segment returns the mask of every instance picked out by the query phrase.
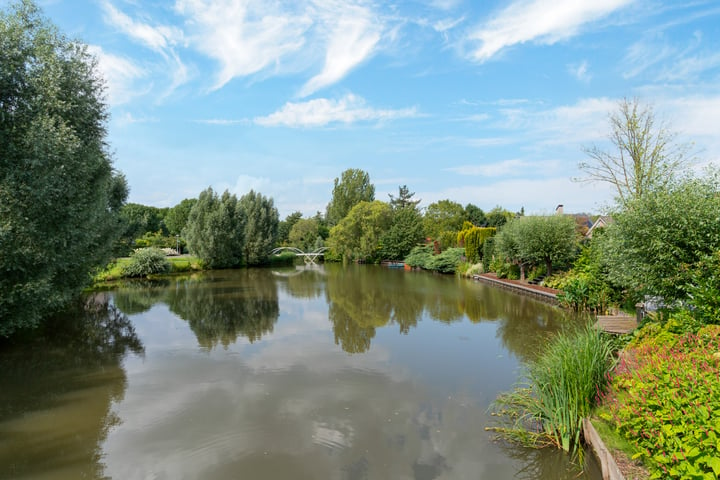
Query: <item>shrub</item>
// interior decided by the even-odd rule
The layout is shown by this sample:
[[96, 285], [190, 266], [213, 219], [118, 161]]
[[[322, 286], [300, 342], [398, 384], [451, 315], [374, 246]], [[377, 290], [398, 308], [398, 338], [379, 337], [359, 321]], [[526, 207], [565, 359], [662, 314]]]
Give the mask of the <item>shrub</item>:
[[720, 349], [720, 326], [705, 326], [695, 334], [673, 335], [653, 324], [649, 328], [656, 333], [660, 330], [661, 335], [654, 334], [646, 335], [629, 347], [625, 358], [633, 358], [632, 364], [621, 360], [612, 383], [612, 394], [606, 395], [600, 417], [609, 423], [637, 449], [634, 458], [642, 458], [651, 470], [651, 478], [719, 478], [720, 468], [717, 447], [720, 436], [720, 423], [716, 414], [720, 409], [720, 382], [718, 376], [718, 358], [713, 354]]
[[495, 410], [511, 423], [507, 426], [490, 428], [507, 439], [517, 441], [525, 445], [537, 447], [553, 445], [567, 451], [576, 451], [580, 439], [582, 419], [589, 415], [599, 398], [598, 393], [606, 393], [609, 382], [609, 373], [613, 367], [611, 338], [588, 323], [584, 328], [559, 333], [540, 356], [526, 365], [526, 383], [512, 392], [500, 395], [494, 404]]
[[451, 248], [444, 251], [440, 254], [433, 257], [430, 262], [428, 268], [441, 273], [455, 273], [457, 267], [461, 262], [464, 255], [464, 248]]
[[411, 250], [408, 256], [404, 259], [404, 263], [414, 268], [419, 268], [428, 269], [433, 256], [433, 249], [431, 245], [416, 246]]
[[151, 247], [136, 250], [127, 264], [122, 267], [122, 274], [127, 277], [142, 277], [154, 274], [159, 274], [168, 273], [172, 267], [165, 255], [160, 249]]

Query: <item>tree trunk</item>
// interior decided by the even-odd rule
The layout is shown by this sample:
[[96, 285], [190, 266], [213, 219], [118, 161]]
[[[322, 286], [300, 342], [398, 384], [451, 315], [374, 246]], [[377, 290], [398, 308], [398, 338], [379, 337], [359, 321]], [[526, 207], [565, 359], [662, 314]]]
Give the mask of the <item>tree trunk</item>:
[[523, 282], [525, 281], [525, 265], [524, 263], [520, 263], [519, 265], [520, 269], [520, 281]]
[[546, 264], [546, 276], [548, 276], [549, 277], [552, 273], [552, 262], [550, 258], [546, 258], [545, 260]]

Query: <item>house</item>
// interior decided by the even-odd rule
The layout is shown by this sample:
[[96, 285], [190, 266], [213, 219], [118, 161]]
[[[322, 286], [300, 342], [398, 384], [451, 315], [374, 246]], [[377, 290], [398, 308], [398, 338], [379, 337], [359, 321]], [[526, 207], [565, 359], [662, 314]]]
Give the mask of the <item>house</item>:
[[612, 217], [608, 216], [599, 216], [589, 229], [585, 235], [585, 239], [591, 239], [594, 230], [598, 228], [602, 228], [612, 223], [613, 221]]

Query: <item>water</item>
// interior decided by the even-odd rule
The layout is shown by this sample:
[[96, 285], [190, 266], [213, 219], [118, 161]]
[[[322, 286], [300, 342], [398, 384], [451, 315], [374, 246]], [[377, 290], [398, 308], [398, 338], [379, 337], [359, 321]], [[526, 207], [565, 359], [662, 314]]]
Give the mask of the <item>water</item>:
[[315, 268], [259, 269], [214, 272], [160, 281], [129, 283], [88, 300], [91, 313], [58, 320], [32, 343], [0, 349], [0, 478], [35, 479], [111, 478], [116, 479], [537, 479], [601, 478], [592, 463], [582, 472], [560, 452], [530, 450], [497, 442], [483, 429], [494, 422], [486, 409], [499, 392], [510, 389], [518, 379], [520, 363], [538, 353], [549, 334], [576, 318], [536, 300], [467, 280], [367, 266], [328, 266]]

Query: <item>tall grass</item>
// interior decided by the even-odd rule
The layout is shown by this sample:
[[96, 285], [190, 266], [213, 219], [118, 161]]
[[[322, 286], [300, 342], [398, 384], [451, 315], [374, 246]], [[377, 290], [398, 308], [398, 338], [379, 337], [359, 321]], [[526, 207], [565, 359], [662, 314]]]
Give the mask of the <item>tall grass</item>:
[[504, 438], [534, 447], [555, 446], [569, 452], [576, 451], [580, 441], [582, 419], [589, 415], [599, 395], [607, 390], [609, 383], [609, 373], [613, 365], [612, 338], [588, 324], [581, 328], [561, 332], [553, 338], [544, 352], [526, 365], [524, 382], [512, 392], [501, 394], [494, 403], [494, 412], [509, 421], [500, 426], [490, 428]]

